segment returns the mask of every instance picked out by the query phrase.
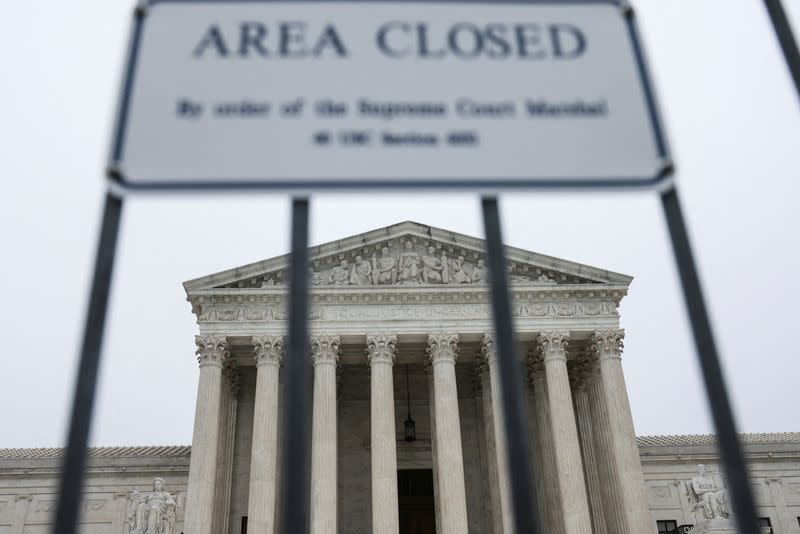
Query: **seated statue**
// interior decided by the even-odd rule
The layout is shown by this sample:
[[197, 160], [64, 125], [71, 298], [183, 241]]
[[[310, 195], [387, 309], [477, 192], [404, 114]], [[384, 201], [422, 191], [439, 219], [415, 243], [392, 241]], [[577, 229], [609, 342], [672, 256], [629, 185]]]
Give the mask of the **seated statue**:
[[470, 276], [472, 283], [480, 283], [488, 281], [488, 274], [484, 259], [480, 258], [482, 259], [478, 259], [477, 263], [474, 267]]
[[406, 241], [404, 245], [404, 251], [400, 253], [398, 265], [398, 269], [397, 284], [418, 284], [420, 280], [420, 267], [421, 259], [419, 254], [413, 249], [413, 245], [410, 241]]
[[448, 263], [449, 283], [456, 284], [472, 283], [472, 279], [466, 271], [464, 265], [465, 261], [463, 256], [458, 256], [458, 259], [449, 259]]
[[174, 534], [176, 516], [175, 511], [177, 505], [172, 495], [164, 490], [164, 479], [155, 477], [153, 484], [153, 491], [142, 494], [137, 491], [133, 492], [131, 499], [133, 504], [129, 518], [130, 526], [130, 534]]
[[705, 465], [700, 464], [696, 467], [698, 473], [687, 486], [691, 499], [695, 504], [695, 509], [702, 509], [707, 520], [728, 518], [729, 514], [727, 493], [721, 480], [718, 481], [713, 475], [706, 474], [707, 469]]
[[342, 260], [339, 266], [335, 266], [332, 270], [329, 278], [328, 283], [334, 285], [348, 285], [350, 282], [350, 270], [347, 260]]
[[381, 248], [381, 257], [378, 259], [374, 253], [371, 258], [372, 264], [372, 271], [373, 283], [377, 285], [390, 285], [395, 283], [397, 278], [397, 260], [391, 255], [388, 247]]
[[427, 247], [427, 255], [423, 255], [421, 259], [422, 263], [422, 281], [427, 284], [439, 284], [447, 282], [447, 259], [445, 255], [440, 258], [435, 255], [436, 249], [432, 246]]

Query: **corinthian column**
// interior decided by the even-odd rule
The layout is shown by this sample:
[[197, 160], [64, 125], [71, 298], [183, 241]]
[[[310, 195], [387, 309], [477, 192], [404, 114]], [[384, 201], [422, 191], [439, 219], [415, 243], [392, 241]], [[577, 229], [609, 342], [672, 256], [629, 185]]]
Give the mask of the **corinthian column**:
[[483, 442], [485, 446], [484, 462], [486, 467], [485, 478], [485, 489], [487, 496], [485, 506], [486, 524], [491, 526], [490, 534], [502, 534], [502, 520], [499, 499], [499, 485], [497, 465], [497, 455], [495, 450], [497, 445], [494, 432], [491, 383], [488, 365], [484, 358], [479, 357], [476, 362], [475, 371], [477, 376], [483, 422]]
[[593, 428], [591, 422], [590, 406], [586, 383], [591, 373], [592, 364], [584, 353], [576, 361], [570, 377], [573, 387], [573, 396], [585, 476], [592, 524], [594, 534], [606, 534], [606, 524], [604, 519], [600, 480], [598, 474], [594, 448]]
[[439, 503], [441, 534], [462, 534], [468, 531], [465, 484], [455, 368], [458, 334], [430, 334], [427, 338], [429, 359], [433, 369], [435, 417], [438, 477], [440, 498]]
[[223, 367], [220, 418], [220, 429], [217, 466], [217, 477], [214, 516], [213, 532], [227, 532], [230, 519], [230, 501], [232, 480], [234, 444], [237, 409], [238, 405], [239, 377], [238, 367], [235, 361], [229, 359]]
[[556, 331], [545, 331], [538, 336], [539, 348], [543, 355], [550, 412], [550, 419], [555, 447], [555, 458], [558, 475], [559, 491], [563, 514], [565, 534], [584, 534], [591, 531], [591, 525], [578, 437], [570, 389], [566, 358], [569, 336], [568, 332]]
[[656, 528], [646, 501], [646, 491], [624, 377], [621, 364], [624, 332], [621, 328], [596, 331], [590, 338], [590, 347], [598, 361], [600, 373], [599, 378], [608, 419], [608, 428], [613, 454], [614, 479], [619, 483], [619, 502], [613, 504], [618, 508], [616, 515], [621, 517], [624, 522], [623, 530], [627, 532], [654, 533]]
[[311, 534], [337, 534], [337, 405], [336, 401], [337, 387], [336, 367], [338, 360], [340, 339], [338, 335], [320, 335], [311, 337], [311, 350], [314, 372], [312, 436], [311, 491]]
[[185, 530], [194, 534], [213, 534], [213, 515], [215, 504], [215, 489], [217, 478], [217, 466], [220, 431], [220, 415], [223, 365], [229, 356], [229, 347], [225, 336], [196, 336], [197, 353], [200, 370], [188, 484], [185, 523]]
[[441, 519], [440, 505], [439, 473], [437, 459], [436, 426], [435, 419], [435, 395], [433, 369], [428, 360], [424, 367], [428, 387], [431, 442], [432, 463], [434, 494], [434, 507], [436, 532], [442, 532], [440, 523]]
[[529, 398], [529, 423], [531, 435], [535, 437], [533, 452], [533, 463], [536, 474], [538, 504], [540, 512], [539, 516], [545, 533], [560, 533], [564, 531], [563, 518], [555, 456], [552, 428], [550, 422], [550, 412], [543, 358], [538, 350], [528, 356], [528, 368], [531, 391]]
[[251, 455], [248, 513], [248, 531], [252, 534], [274, 534], [276, 527], [276, 500], [278, 415], [279, 381], [279, 369], [284, 353], [283, 337], [268, 335], [263, 336], [254, 336], [252, 340], [257, 371]]
[[399, 515], [396, 444], [393, 375], [393, 366], [396, 355], [396, 347], [397, 335], [367, 335], [367, 356], [371, 371], [371, 467], [372, 489], [372, 533], [398, 534], [399, 530]]
[[502, 408], [503, 404], [497, 356], [497, 350], [494, 336], [486, 334], [482, 339], [481, 348], [482, 356], [488, 367], [490, 386], [492, 421], [494, 440], [494, 453], [496, 459], [498, 498], [501, 525], [503, 534], [513, 534], [514, 530], [513, 525], [511, 502], [509, 465], [507, 459], [506, 435]]

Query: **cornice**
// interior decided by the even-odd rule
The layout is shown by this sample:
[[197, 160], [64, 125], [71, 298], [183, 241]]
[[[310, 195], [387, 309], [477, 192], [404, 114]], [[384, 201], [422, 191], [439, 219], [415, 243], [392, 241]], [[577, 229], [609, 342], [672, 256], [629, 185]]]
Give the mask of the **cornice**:
[[[489, 302], [489, 289], [486, 285], [476, 286], [451, 286], [431, 285], [409, 286], [350, 286], [315, 288], [311, 289], [311, 299], [313, 303], [362, 303], [443, 302], [450, 303]], [[566, 284], [547, 286], [510, 285], [511, 300], [549, 300], [574, 298], [601, 299], [613, 299], [616, 305], [627, 295], [628, 287], [623, 284], [605, 285]], [[288, 288], [284, 286], [262, 288], [226, 288], [200, 289], [187, 291], [187, 299], [191, 304], [220, 303], [245, 303], [250, 302], [283, 303], [288, 295]]]

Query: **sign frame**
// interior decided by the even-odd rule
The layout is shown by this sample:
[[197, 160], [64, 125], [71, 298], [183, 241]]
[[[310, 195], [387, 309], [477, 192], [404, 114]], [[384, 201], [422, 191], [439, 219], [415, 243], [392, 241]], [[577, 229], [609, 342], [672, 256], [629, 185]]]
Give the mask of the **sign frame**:
[[[135, 75], [140, 54], [144, 26], [153, 7], [162, 4], [255, 4], [290, 3], [286, 0], [236, 0], [230, 3], [223, 0], [143, 0], [135, 7], [133, 26], [129, 42], [108, 164], [106, 172], [110, 187], [118, 193], [154, 191], [229, 191], [256, 190], [302, 194], [343, 191], [406, 192], [426, 190], [440, 190], [491, 193], [516, 190], [568, 190], [637, 189], [665, 191], [673, 184], [674, 167], [655, 92], [647, 64], [632, 6], [625, 0], [475, 0], [399, 0], [401, 3], [438, 4], [609, 5], [618, 9], [625, 22], [648, 117], [659, 164], [649, 176], [631, 177], [608, 176], [563, 178], [559, 177], [519, 178], [488, 177], [476, 178], [418, 178], [408, 179], [403, 177], [359, 179], [340, 177], [319, 179], [259, 178], [244, 180], [231, 180], [220, 178], [189, 181], [153, 180], [144, 181], [132, 179], [125, 171], [123, 162]], [[347, 3], [394, 3], [398, 0], [290, 0], [297, 3], [318, 2]]]

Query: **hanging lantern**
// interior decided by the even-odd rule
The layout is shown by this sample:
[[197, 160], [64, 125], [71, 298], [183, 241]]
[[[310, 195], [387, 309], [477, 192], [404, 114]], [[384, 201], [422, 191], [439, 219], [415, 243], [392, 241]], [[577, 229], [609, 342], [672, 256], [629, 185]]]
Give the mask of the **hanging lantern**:
[[405, 422], [405, 441], [409, 442], [414, 442], [416, 439], [415, 421], [412, 419], [410, 405], [410, 398], [409, 375], [408, 365], [406, 365], [407, 391], [407, 398], [408, 416]]

